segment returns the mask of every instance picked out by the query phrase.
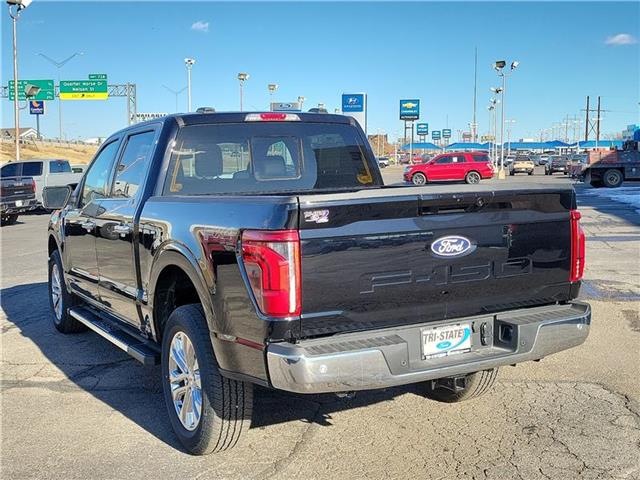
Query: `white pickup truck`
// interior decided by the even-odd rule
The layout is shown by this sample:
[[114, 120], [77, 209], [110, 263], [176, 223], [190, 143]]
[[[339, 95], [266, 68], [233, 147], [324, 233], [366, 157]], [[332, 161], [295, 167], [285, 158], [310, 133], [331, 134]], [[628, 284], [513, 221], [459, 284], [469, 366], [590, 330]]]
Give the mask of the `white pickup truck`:
[[[31, 159], [18, 162], [12, 162], [1, 166], [2, 177], [9, 176], [24, 176], [33, 178], [36, 185], [36, 199], [38, 206], [42, 206], [42, 192], [45, 187], [60, 186], [70, 185], [73, 189], [78, 184], [82, 177], [83, 173], [74, 173], [68, 161], [63, 159]], [[12, 171], [5, 171], [9, 169]]]

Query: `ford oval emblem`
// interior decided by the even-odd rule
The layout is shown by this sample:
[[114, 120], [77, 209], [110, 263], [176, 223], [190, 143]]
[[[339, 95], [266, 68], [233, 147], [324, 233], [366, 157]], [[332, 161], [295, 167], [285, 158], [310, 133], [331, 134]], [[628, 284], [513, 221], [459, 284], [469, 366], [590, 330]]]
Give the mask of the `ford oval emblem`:
[[465, 237], [452, 235], [439, 238], [431, 244], [431, 250], [435, 256], [449, 258], [462, 256], [472, 252], [476, 248], [469, 239]]

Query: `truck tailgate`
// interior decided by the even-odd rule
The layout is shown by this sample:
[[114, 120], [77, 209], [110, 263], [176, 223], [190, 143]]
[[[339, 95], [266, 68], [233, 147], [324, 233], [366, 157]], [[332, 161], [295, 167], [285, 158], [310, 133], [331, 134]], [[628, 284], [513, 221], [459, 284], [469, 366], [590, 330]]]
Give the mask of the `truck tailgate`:
[[476, 186], [461, 186], [458, 193], [439, 193], [438, 187], [431, 189], [404, 187], [328, 195], [299, 196], [302, 263], [302, 305], [301, 336], [307, 337], [440, 320], [566, 300], [570, 299], [570, 209], [576, 208], [573, 189], [557, 188], [552, 189], [492, 190]]
[[32, 177], [6, 177], [2, 179], [1, 186], [1, 196], [3, 202], [13, 202], [23, 200], [30, 200], [34, 198], [34, 193], [32, 188], [33, 182]]

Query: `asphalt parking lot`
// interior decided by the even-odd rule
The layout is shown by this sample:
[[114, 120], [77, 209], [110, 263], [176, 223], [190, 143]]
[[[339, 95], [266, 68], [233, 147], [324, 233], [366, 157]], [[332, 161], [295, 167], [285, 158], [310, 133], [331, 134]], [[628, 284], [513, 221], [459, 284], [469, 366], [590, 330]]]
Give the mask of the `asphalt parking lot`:
[[[66, 336], [57, 333], [50, 322], [46, 282], [46, 215], [23, 216], [16, 225], [2, 228], [1, 304], [2, 385], [1, 477], [8, 479], [118, 479], [122, 478], [309, 479], [361, 478], [562, 479], [640, 479], [640, 214], [635, 208], [578, 186], [578, 200], [587, 237], [587, 267], [581, 297], [591, 303], [594, 317], [590, 336], [584, 345], [541, 361], [501, 369], [495, 391], [479, 399], [454, 406], [425, 400], [414, 385], [358, 394], [354, 399], [340, 399], [332, 395], [304, 396], [261, 390], [257, 391], [253, 425], [243, 446], [216, 456], [192, 457], [182, 452], [167, 420], [159, 380], [159, 368], [144, 367], [92, 332]], [[562, 175], [508, 178], [504, 182], [571, 182]], [[401, 181], [401, 167], [389, 167], [383, 171], [387, 184]]]

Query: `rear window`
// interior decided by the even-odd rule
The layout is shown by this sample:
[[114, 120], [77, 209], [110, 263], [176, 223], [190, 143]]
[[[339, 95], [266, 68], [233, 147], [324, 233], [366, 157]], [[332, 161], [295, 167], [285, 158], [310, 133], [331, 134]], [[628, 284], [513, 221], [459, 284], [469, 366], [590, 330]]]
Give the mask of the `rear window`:
[[24, 162], [23, 164], [22, 175], [27, 176], [38, 176], [42, 175], [43, 163], [41, 162]]
[[381, 184], [375, 171], [371, 169], [366, 159], [364, 146], [356, 128], [348, 125], [315, 123], [268, 122], [252, 124], [220, 124], [194, 125], [183, 127], [178, 134], [172, 152], [164, 189], [164, 195], [245, 194], [258, 193], [348, 189], [372, 187]]
[[49, 169], [50, 173], [70, 173], [72, 172], [70, 164], [66, 161], [53, 161], [49, 163]]
[[488, 163], [490, 160], [487, 154], [473, 154], [472, 157], [474, 162], [481, 162]]
[[1, 174], [0, 174], [2, 178], [13, 177], [18, 175], [18, 167], [17, 163], [9, 163], [9, 164], [2, 166], [1, 170]]

